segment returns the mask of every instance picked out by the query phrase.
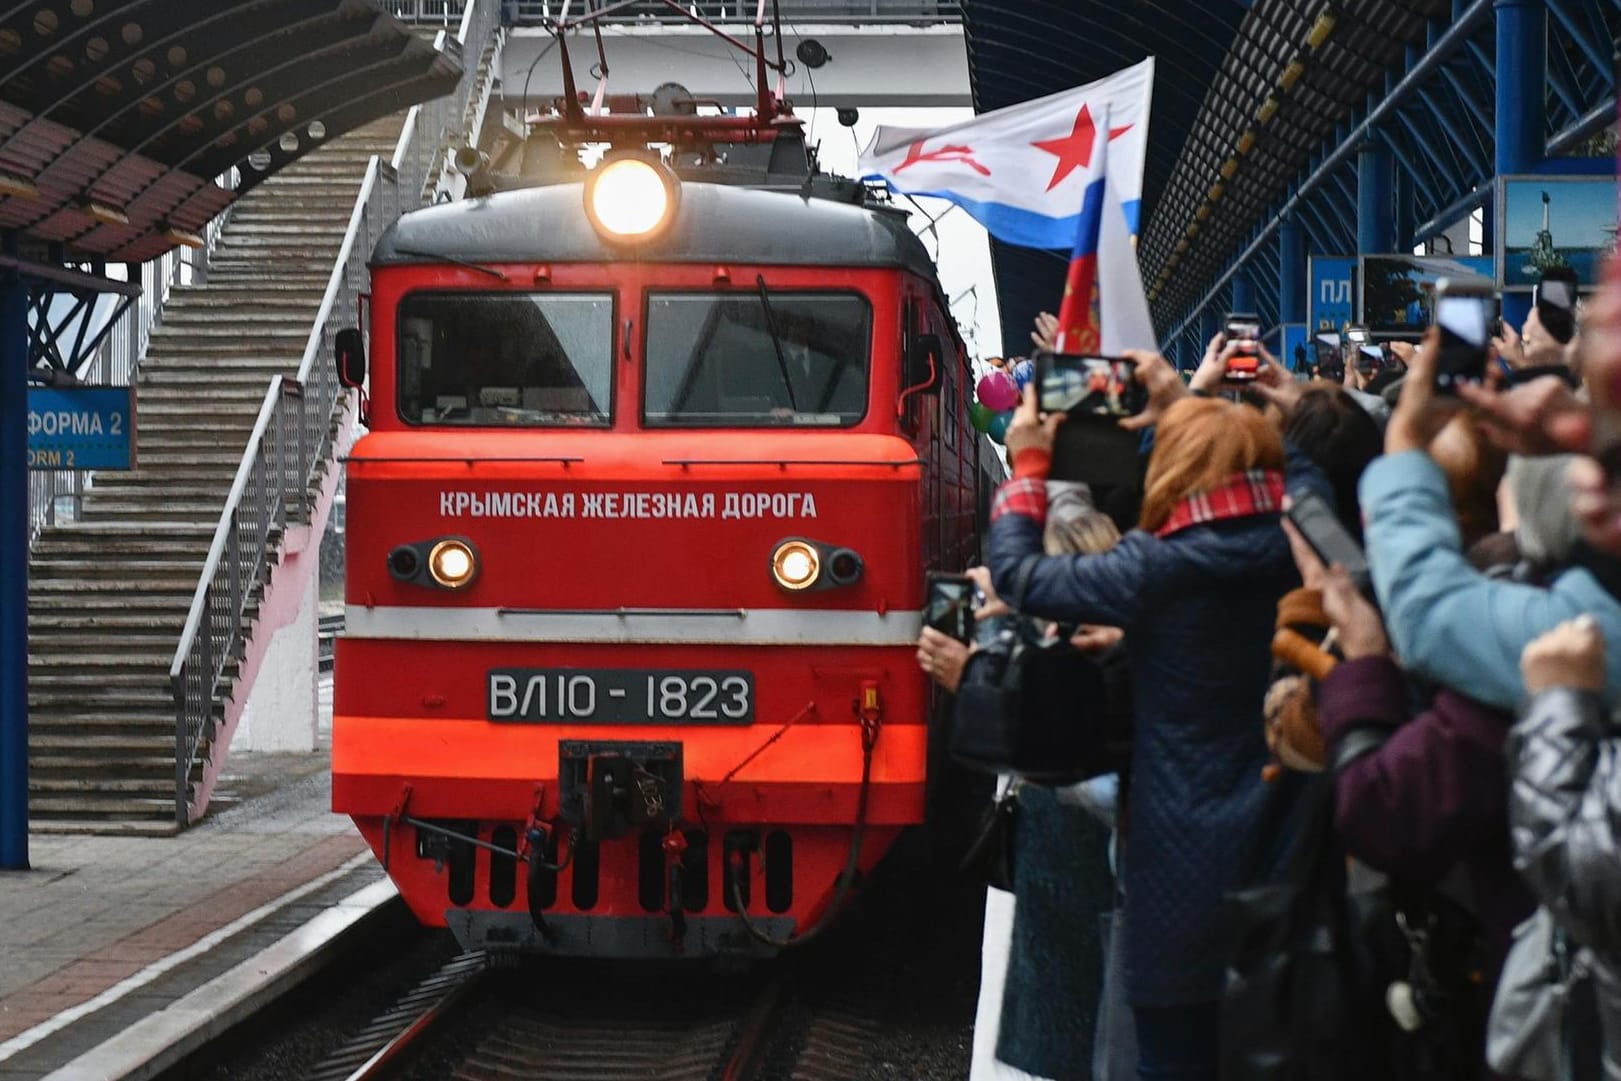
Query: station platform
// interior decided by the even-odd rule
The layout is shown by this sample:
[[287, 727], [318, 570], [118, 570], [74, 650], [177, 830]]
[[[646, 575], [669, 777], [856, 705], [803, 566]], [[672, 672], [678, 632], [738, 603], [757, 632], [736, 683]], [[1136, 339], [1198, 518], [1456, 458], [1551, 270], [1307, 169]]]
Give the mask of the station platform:
[[396, 894], [350, 821], [330, 811], [329, 753], [323, 748], [309, 754], [233, 754], [221, 783], [226, 806], [176, 837], [36, 836], [31, 839], [33, 870], [0, 875], [0, 1081], [151, 1077], [233, 1021], [232, 1010], [244, 1013], [311, 972], [346, 932], [397, 904]]

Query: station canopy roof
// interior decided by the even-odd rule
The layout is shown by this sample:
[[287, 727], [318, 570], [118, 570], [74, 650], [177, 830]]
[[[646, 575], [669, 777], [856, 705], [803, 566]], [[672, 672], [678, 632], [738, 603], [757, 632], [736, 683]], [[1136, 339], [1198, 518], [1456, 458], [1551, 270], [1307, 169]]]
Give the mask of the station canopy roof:
[[[1450, 10], [1449, 0], [1200, 0], [972, 0], [963, 6], [976, 108], [983, 112], [1087, 83], [1153, 55], [1157, 57], [1149, 143], [1145, 164], [1143, 228], [1138, 247], [1146, 287], [1150, 288], [1156, 327], [1161, 333], [1220, 275], [1244, 238], [1293, 183], [1323, 141], [1402, 62], [1407, 46], [1422, 44], [1427, 20]], [[1066, 257], [995, 243], [994, 260], [1007, 349], [1026, 352], [1028, 329], [1037, 310], [1054, 309], [1061, 296]]]
[[455, 89], [462, 65], [365, 0], [24, 0], [0, 5], [0, 232], [20, 237], [23, 257], [37, 262], [141, 262], [200, 234], [208, 221], [241, 195], [301, 155], [358, 126]]

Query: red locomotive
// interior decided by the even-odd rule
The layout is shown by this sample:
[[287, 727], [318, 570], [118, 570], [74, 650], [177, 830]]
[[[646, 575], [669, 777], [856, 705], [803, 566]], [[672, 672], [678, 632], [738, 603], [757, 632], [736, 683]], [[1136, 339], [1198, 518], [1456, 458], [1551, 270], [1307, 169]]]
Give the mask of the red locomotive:
[[[898, 212], [875, 205], [861, 186], [817, 173], [796, 120], [768, 101], [754, 117], [583, 116], [571, 100], [517, 151], [533, 185], [413, 212], [388, 231], [373, 254], [369, 430], [348, 459], [347, 628], [337, 648], [333, 745], [334, 809], [352, 816], [421, 922], [452, 927], [463, 944], [611, 957], [767, 952], [816, 926], [904, 828], [924, 820], [932, 695], [914, 661], [926, 569], [972, 561], [983, 491], [977, 438], [967, 419], [967, 363], [929, 257]], [[364, 376], [358, 332], [345, 332], [338, 352], [346, 380]], [[578, 165], [577, 145], [610, 141], [616, 146], [590, 171]]]

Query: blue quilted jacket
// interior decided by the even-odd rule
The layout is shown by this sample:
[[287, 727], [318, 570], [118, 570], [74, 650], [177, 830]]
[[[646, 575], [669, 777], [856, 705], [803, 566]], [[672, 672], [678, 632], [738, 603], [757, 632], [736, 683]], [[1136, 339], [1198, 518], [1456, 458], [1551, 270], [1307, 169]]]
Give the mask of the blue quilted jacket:
[[[1220, 913], [1223, 894], [1258, 867], [1265, 873], [1287, 843], [1276, 823], [1290, 823], [1299, 778], [1265, 786], [1260, 773], [1268, 757], [1262, 734], [1262, 702], [1269, 679], [1276, 603], [1299, 580], [1277, 514], [1262, 514], [1195, 526], [1161, 539], [1134, 529], [1111, 552], [1090, 556], [1042, 557], [1042, 522], [1009, 512], [993, 523], [990, 566], [997, 591], [1011, 602], [1019, 566], [1038, 555], [1025, 584], [1021, 609], [1033, 616], [1122, 627], [1133, 680], [1136, 718], [1124, 861], [1128, 994], [1133, 1006], [1164, 1006], [1205, 1002], [1220, 998], [1229, 951]], [[1290, 453], [1289, 490], [1328, 488], [1320, 472], [1300, 455]], [[1258, 837], [1257, 824], [1267, 803], [1273, 836]]]

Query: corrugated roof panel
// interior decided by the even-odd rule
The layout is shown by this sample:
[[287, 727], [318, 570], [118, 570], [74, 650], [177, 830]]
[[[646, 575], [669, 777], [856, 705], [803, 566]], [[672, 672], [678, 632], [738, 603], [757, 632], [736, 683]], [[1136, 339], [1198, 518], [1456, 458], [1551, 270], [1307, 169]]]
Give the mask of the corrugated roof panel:
[[[23, 0], [0, 15], [0, 170], [35, 184], [38, 196], [0, 196], [0, 225], [31, 240], [69, 243], [69, 257], [137, 261], [160, 254], [173, 245], [162, 235], [170, 224], [196, 229], [241, 194], [318, 144], [303, 136], [311, 120], [321, 119], [327, 141], [369, 121], [454, 89], [461, 66], [363, 0], [97, 0], [93, 3]], [[228, 193], [212, 181], [260, 149], [269, 152], [264, 169], [245, 170], [242, 184]], [[90, 198], [129, 215], [130, 226], [101, 225], [71, 208]]]

